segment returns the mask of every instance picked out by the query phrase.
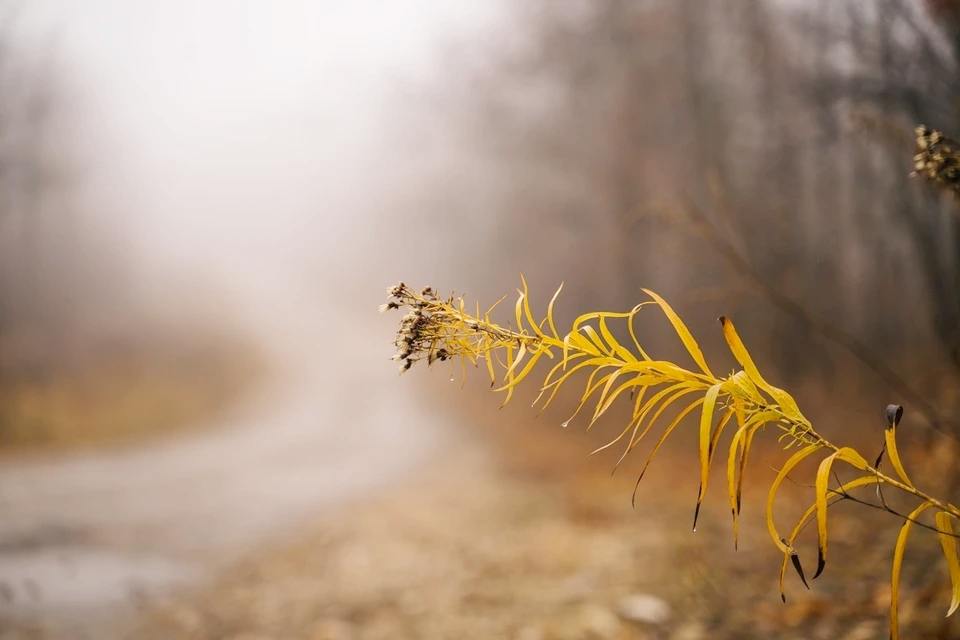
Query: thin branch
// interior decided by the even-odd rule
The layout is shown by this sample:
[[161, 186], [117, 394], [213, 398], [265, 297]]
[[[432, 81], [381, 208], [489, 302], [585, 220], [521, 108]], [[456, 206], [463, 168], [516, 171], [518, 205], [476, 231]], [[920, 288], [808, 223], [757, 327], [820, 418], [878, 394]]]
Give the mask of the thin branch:
[[831, 493], [838, 494], [844, 499], [850, 500], [856, 503], [889, 513], [906, 521], [908, 521], [921, 527], [937, 533], [960, 539], [960, 534], [940, 530], [934, 526], [929, 525], [915, 518], [910, 517], [908, 514], [904, 514], [886, 505], [880, 505], [858, 498], [847, 492], [838, 492], [831, 489]]
[[960, 441], [956, 434], [945, 428], [947, 424], [955, 426], [955, 421], [942, 417], [937, 408], [880, 358], [874, 355], [872, 350], [855, 336], [838, 327], [836, 323], [829, 322], [813, 314], [760, 274], [746, 258], [730, 243], [697, 205], [688, 199], [686, 211], [697, 225], [703, 236], [720, 256], [742, 277], [753, 285], [778, 309], [799, 321], [808, 329], [846, 351], [877, 376], [921, 413], [931, 428], [941, 434]]
[[[902, 519], [911, 522], [929, 530], [956, 538], [960, 540], [960, 533], [953, 533], [940, 530], [936, 528], [900, 512], [888, 506], [881, 493], [882, 504], [879, 505], [856, 497], [851, 494], [847, 491], [841, 490], [843, 485], [834, 471], [834, 475], [835, 479], [838, 483], [838, 488], [828, 488], [827, 492], [839, 498], [840, 499], [829, 504], [830, 507], [842, 500], [846, 499], [856, 503], [871, 507], [875, 509], [884, 511]], [[788, 474], [785, 478], [796, 486], [813, 489], [813, 485], [798, 482]], [[797, 533], [799, 534], [815, 519], [810, 519], [805, 522]], [[877, 481], [878, 492], [883, 481]]]

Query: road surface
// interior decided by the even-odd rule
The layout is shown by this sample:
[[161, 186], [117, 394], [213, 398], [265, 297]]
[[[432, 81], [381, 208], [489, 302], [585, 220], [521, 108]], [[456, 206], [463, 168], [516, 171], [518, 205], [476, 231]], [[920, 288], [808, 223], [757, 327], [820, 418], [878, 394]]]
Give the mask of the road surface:
[[[443, 439], [441, 426], [404, 394], [413, 386], [410, 380], [397, 381], [397, 369], [388, 361], [390, 333], [383, 334], [384, 322], [371, 327], [350, 348], [305, 338], [303, 318], [299, 327], [270, 327], [270, 333], [287, 337], [274, 346], [284, 367], [264, 388], [209, 427], [177, 440], [126, 450], [0, 463], [0, 638], [17, 637], [15, 630], [39, 625], [47, 637], [101, 637], [105, 630], [115, 633], [146, 602], [167, 591], [199, 584], [233, 559], [261, 544], [294, 534], [299, 526], [335, 504], [368, 492], [406, 471], [436, 451]], [[344, 322], [338, 330], [342, 337], [357, 329]]]

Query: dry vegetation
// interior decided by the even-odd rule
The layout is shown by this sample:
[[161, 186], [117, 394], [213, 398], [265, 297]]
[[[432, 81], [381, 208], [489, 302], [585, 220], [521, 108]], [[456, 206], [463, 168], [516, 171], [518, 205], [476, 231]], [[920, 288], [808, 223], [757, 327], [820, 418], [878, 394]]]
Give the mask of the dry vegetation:
[[[677, 480], [676, 468], [688, 465], [695, 443], [669, 448], [641, 487], [635, 510], [628, 504], [634, 478], [629, 473], [610, 479], [610, 458], [587, 458], [582, 453], [593, 441], [581, 432], [557, 429], [556, 420], [529, 422], [491, 408], [490, 399], [469, 392], [441, 403], [456, 426], [466, 408], [483, 424], [464, 436], [458, 451], [365, 502], [330, 514], [286, 545], [250, 556], [205, 588], [153, 608], [129, 638], [336, 639], [493, 639], [535, 640], [745, 639], [754, 638], [865, 640], [886, 636], [889, 562], [887, 544], [895, 538], [897, 525], [880, 514], [838, 510], [831, 525], [838, 573], [821, 579], [814, 592], [793, 588], [785, 605], [776, 594], [775, 553], [769, 546], [758, 510], [747, 506], [739, 553], [733, 551], [729, 538], [729, 514], [708, 505], [697, 533], [689, 532], [690, 512], [687, 503], [696, 491], [696, 482]], [[918, 545], [907, 568], [901, 617], [915, 639], [951, 638], [960, 632], [957, 621], [941, 616], [947, 575], [925, 569], [938, 553], [931, 535], [928, 545]], [[757, 453], [758, 478], [746, 489], [748, 506], [760, 498], [770, 450]], [[431, 394], [447, 385], [445, 376], [436, 380]], [[863, 545], [865, 537], [876, 538], [877, 544]]]
[[[560, 418], [548, 409], [549, 420], [531, 424], [524, 406], [497, 413], [486, 394], [445, 395], [439, 387], [425, 391], [435, 409], [449, 411], [451, 427], [466, 420], [481, 425], [453, 452], [374, 499], [333, 513], [289, 545], [249, 557], [201, 591], [154, 607], [137, 628], [135, 637], [207, 638], [442, 638], [595, 639], [808, 638], [863, 640], [886, 635], [890, 612], [890, 550], [903, 523], [883, 512], [838, 504], [830, 509], [830, 555], [833, 568], [808, 592], [795, 577], [787, 586], [786, 604], [777, 595], [776, 566], [783, 556], [771, 546], [762, 522], [762, 502], [785, 457], [779, 444], [757, 439], [744, 487], [739, 552], [731, 545], [729, 509], [706, 502], [695, 534], [690, 532], [690, 501], [698, 495], [696, 419], [686, 423], [666, 446], [637, 493], [636, 507], [631, 511], [628, 498], [640, 465], [627, 458], [618, 477], [609, 476], [619, 454], [609, 449], [590, 459], [583, 452], [598, 446], [597, 434], [555, 427]], [[944, 597], [951, 585], [934, 534], [919, 530], [903, 572], [900, 620], [911, 638], [950, 638], [960, 631], [955, 619], [943, 617]], [[941, 488], [957, 451], [948, 443], [935, 454], [911, 446], [896, 466], [913, 469], [917, 485]], [[414, 314], [404, 320], [398, 342], [401, 357], [440, 361], [459, 354], [457, 344], [431, 344]], [[808, 466], [797, 466], [797, 480], [784, 482], [777, 501], [777, 517], [787, 523], [800, 516], [809, 501]], [[811, 562], [818, 534], [812, 526], [797, 543], [806, 562]], [[510, 329], [493, 327], [479, 342], [503, 340]], [[610, 418], [631, 417], [623, 406], [612, 405]], [[508, 371], [523, 368], [508, 359], [493, 366]], [[444, 334], [472, 340], [469, 329]], [[877, 440], [882, 440], [882, 422], [877, 420]], [[456, 317], [458, 303], [445, 309]]]
[[136, 338], [114, 338], [79, 357], [39, 367], [17, 367], [0, 373], [0, 451], [5, 453], [137, 443], [143, 439], [164, 436], [211, 423], [211, 418], [249, 391], [263, 373], [265, 363], [251, 343], [242, 339], [184, 330], [175, 335], [147, 340]]
[[[553, 296], [541, 321], [532, 312], [526, 281], [521, 277], [512, 324], [504, 327], [491, 321], [491, 310], [468, 312], [463, 297], [441, 298], [429, 287], [419, 293], [402, 283], [390, 288], [383, 310], [406, 309], [395, 341], [402, 372], [423, 359], [428, 365], [455, 357], [463, 368], [485, 366], [493, 389], [504, 394], [504, 406], [544, 356], [552, 362], [533, 403], [547, 408], [560, 391], [575, 384], [582, 388], [577, 408], [562, 426], [567, 426], [586, 407], [594, 407], [587, 431], [619, 400], [633, 406], [625, 427], [594, 454], [615, 446], [622, 450], [617, 466], [649, 437], [660, 434], [638, 476], [637, 487], [660, 448], [690, 416], [698, 419], [699, 484], [692, 528], [696, 530], [714, 458], [726, 459], [727, 493], [733, 521], [733, 543], [737, 549], [743, 484], [754, 439], [774, 434], [786, 452], [768, 491], [764, 515], [771, 540], [781, 553], [779, 587], [781, 599], [786, 602], [785, 577], [791, 564], [805, 587], [810, 588], [796, 542], [809, 524], [817, 527], [817, 563], [814, 580], [826, 569], [829, 536], [828, 515], [830, 508], [845, 500], [886, 512], [902, 522], [893, 550], [889, 617], [891, 638], [899, 638], [898, 605], [903, 562], [912, 529], [923, 528], [936, 532], [953, 587], [947, 618], [960, 608], [960, 567], [954, 521], [960, 518], [960, 510], [947, 500], [930, 495], [917, 486], [903, 466], [896, 431], [904, 410], [898, 405], [888, 404], [880, 454], [871, 462], [854, 447], [829, 441], [802, 412], [791, 394], [769, 383], [762, 375], [730, 319], [720, 316], [723, 336], [740, 370], [721, 377], [714, 374], [694, 336], [670, 305], [656, 293], [643, 289], [649, 299], [624, 312], [590, 312], [580, 315], [565, 334], [558, 333], [553, 311], [560, 289]], [[637, 336], [633, 321], [647, 307], [657, 308], [667, 320], [696, 368], [651, 356]], [[815, 498], [791, 528], [781, 529], [775, 514], [781, 485], [800, 476], [801, 464], [817, 459], [816, 473], [808, 483]], [[615, 325], [625, 323], [630, 340], [624, 343], [614, 335]], [[734, 434], [723, 438], [729, 424]], [[665, 426], [656, 424], [662, 414]]]

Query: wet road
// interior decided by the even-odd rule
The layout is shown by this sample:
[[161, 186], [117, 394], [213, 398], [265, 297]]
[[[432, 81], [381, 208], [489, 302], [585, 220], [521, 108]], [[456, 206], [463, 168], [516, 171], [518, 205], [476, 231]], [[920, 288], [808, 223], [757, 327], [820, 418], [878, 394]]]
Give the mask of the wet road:
[[[221, 423], [182, 439], [130, 450], [1, 463], [0, 476], [0, 625], [39, 625], [49, 637], [101, 637], [106, 629], [118, 630], [143, 603], [164, 592], [196, 584], [233, 559], [262, 543], [295, 534], [297, 526], [336, 504], [367, 492], [410, 469], [442, 445], [442, 429], [402, 394], [410, 385], [398, 384], [396, 368], [384, 360], [390, 346], [376, 341], [350, 354], [311, 353], [310, 343], [286, 326], [287, 345], [278, 345], [284, 370], [253, 397], [220, 418]], [[398, 416], [407, 416], [406, 424], [398, 424]], [[369, 329], [382, 333], [382, 325]]]

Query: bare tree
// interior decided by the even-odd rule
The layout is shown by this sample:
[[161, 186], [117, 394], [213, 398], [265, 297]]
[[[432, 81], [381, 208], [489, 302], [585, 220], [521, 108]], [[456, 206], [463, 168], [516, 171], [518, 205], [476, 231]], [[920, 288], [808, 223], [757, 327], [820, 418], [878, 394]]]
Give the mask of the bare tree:
[[[632, 300], [640, 284], [687, 291], [724, 279], [735, 293], [737, 276], [745, 267], [804, 311], [804, 319], [766, 297], [740, 297], [738, 303], [746, 317], [766, 317], [767, 353], [774, 356], [783, 375], [802, 375], [811, 361], [821, 374], [831, 371], [831, 354], [796, 351], [804, 332], [817, 332], [824, 319], [866, 351], [879, 353], [888, 372], [923, 361], [928, 365], [909, 376], [921, 388], [944, 372], [938, 361], [960, 374], [960, 220], [947, 211], [941, 198], [909, 180], [912, 127], [919, 121], [950, 128], [960, 93], [956, 71], [960, 31], [952, 3], [887, 0], [871, 5], [848, 1], [797, 6], [742, 0], [718, 7], [689, 0], [636, 2], [606, 0], [588, 3], [538, 3], [517, 18], [529, 27], [529, 46], [505, 58], [483, 86], [484, 103], [499, 105], [483, 136], [503, 141], [488, 149], [508, 171], [506, 187], [523, 193], [523, 199], [505, 203], [501, 213], [514, 226], [519, 212], [536, 228], [535, 217], [565, 205], [580, 248], [597, 256], [591, 267], [610, 288], [604, 300]], [[698, 234], [683, 233], [690, 220], [662, 214], [664, 202], [683, 203], [689, 200], [703, 212], [745, 263], [736, 267]], [[917, 392], [915, 398], [933, 405], [936, 399]], [[892, 377], [881, 374], [880, 385], [891, 385]], [[529, 117], [531, 101], [539, 117]]]

